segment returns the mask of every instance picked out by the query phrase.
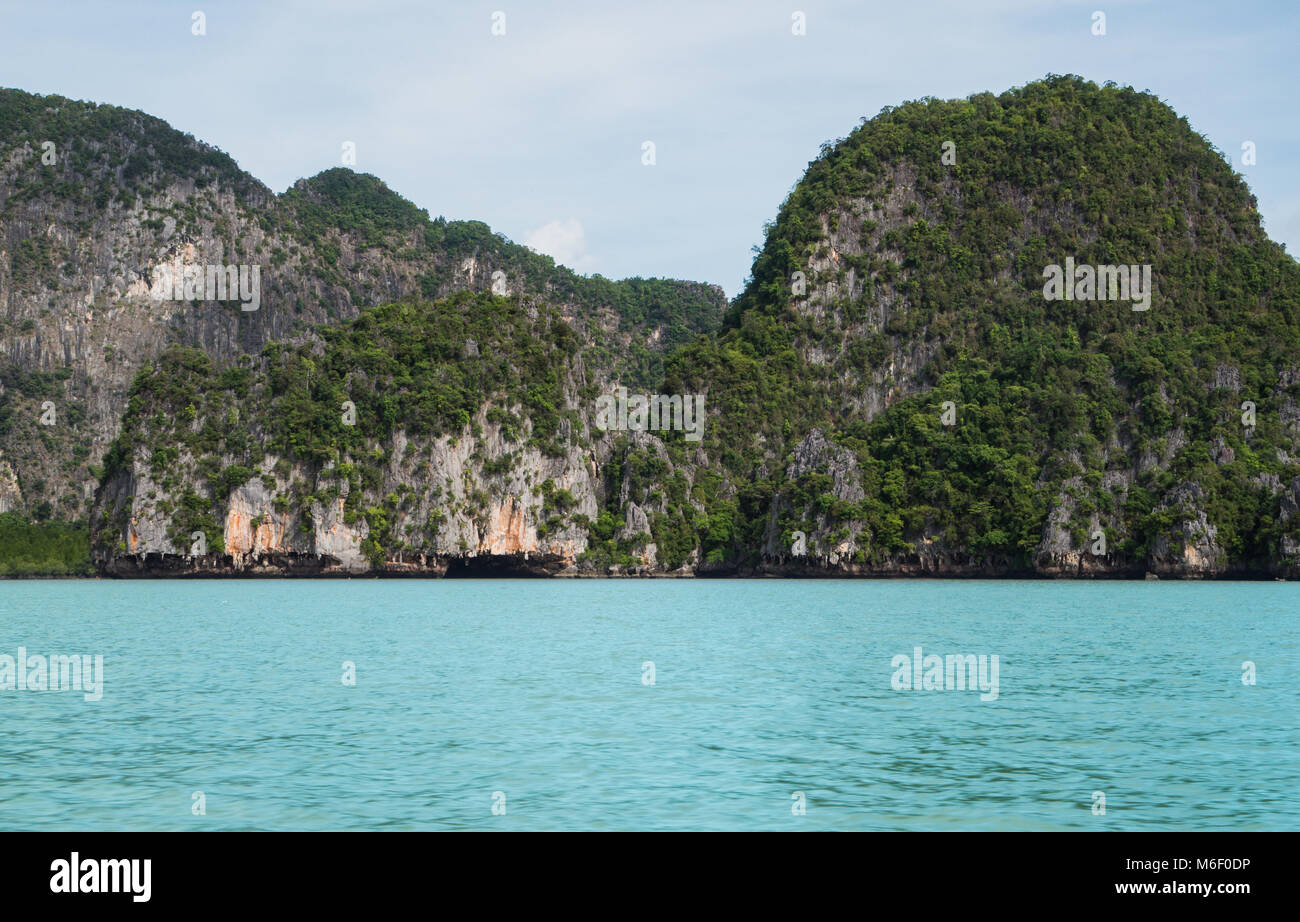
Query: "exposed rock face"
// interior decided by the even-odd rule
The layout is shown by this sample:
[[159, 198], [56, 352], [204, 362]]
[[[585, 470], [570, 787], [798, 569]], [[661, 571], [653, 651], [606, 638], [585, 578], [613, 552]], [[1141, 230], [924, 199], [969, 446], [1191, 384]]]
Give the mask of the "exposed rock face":
[[1173, 536], [1160, 535], [1151, 551], [1152, 571], [1159, 575], [1205, 576], [1222, 572], [1225, 555], [1217, 543], [1217, 528], [1209, 522], [1204, 508], [1205, 496], [1203, 489], [1197, 483], [1186, 483], [1179, 486], [1161, 507], [1176, 512], [1176, 530]]
[[16, 476], [11, 466], [0, 455], [0, 514], [19, 510], [23, 507], [21, 490]]
[[[859, 530], [850, 525], [847, 535], [834, 536], [827, 516], [822, 516], [811, 533], [804, 533], [804, 554], [795, 554], [791, 542], [782, 535], [778, 522], [782, 515], [794, 511], [794, 505], [785, 494], [777, 494], [771, 505], [764, 542], [764, 555], [795, 567], [850, 565], [857, 550], [856, 537]], [[787, 480], [794, 481], [809, 474], [821, 474], [830, 478], [830, 496], [845, 503], [855, 503], [864, 498], [856, 458], [852, 452], [831, 443], [820, 429], [815, 429], [795, 448], [792, 461], [785, 472]]]
[[640, 547], [637, 555], [640, 566], [652, 569], [657, 565], [657, 548], [653, 541], [649, 520], [644, 510], [634, 502], [628, 502], [624, 527], [620, 533], [620, 537]]
[[1281, 541], [1281, 556], [1284, 563], [1279, 573], [1287, 579], [1300, 578], [1300, 539], [1294, 536], [1295, 528], [1300, 522], [1300, 476], [1288, 483], [1281, 496], [1279, 519], [1292, 533], [1283, 535]]
[[[562, 306], [580, 338], [620, 344], [616, 357], [636, 344], [658, 353], [685, 336], [717, 327], [725, 300], [717, 286], [660, 280], [619, 283], [585, 279], [493, 233], [482, 223], [434, 221], [372, 177], [331, 169], [277, 196], [223, 154], [141, 113], [0, 89], [0, 123], [10, 129], [0, 139], [0, 406], [8, 401], [12, 427], [5, 440], [7, 460], [23, 490], [0, 500], [27, 514], [46, 501], [54, 518], [84, 519], [90, 504], [81, 485], [96, 478], [95, 469], [119, 430], [130, 383], [138, 371], [170, 343], [196, 346], [223, 365], [259, 352], [268, 341], [300, 341], [316, 325], [356, 316], [361, 307], [413, 298], [435, 299], [459, 290], [529, 292]], [[257, 310], [245, 310], [239, 301], [159, 299], [158, 279], [171, 280], [190, 266], [257, 266], [261, 283]], [[625, 324], [612, 308], [632, 284], [646, 320]], [[660, 301], [692, 305], [684, 321], [660, 312]], [[41, 425], [42, 406], [48, 399], [58, 412], [54, 426]], [[55, 141], [55, 162], [43, 162], [44, 141]], [[4, 385], [21, 379], [26, 386], [4, 393]]]
[[[1107, 547], [1100, 517], [1095, 511], [1082, 518], [1078, 515], [1077, 504], [1072, 492], [1083, 487], [1081, 478], [1072, 478], [1058, 496], [1047, 517], [1042, 540], [1034, 553], [1038, 572], [1052, 576], [1086, 576], [1113, 575], [1118, 571], [1113, 557], [1102, 549]], [[1086, 523], [1085, 539], [1082, 545], [1077, 544], [1071, 532], [1081, 521]], [[1124, 568], [1119, 568], [1118, 573], [1124, 573]]]
[[821, 429], [815, 429], [795, 449], [793, 461], [786, 473], [787, 479], [795, 479], [808, 473], [818, 472], [827, 474], [831, 478], [832, 492], [835, 497], [846, 502], [857, 502], [864, 497], [857, 468], [857, 461], [852, 452], [834, 445], [828, 441]]
[[[315, 471], [300, 465], [285, 465], [275, 456], [265, 456], [260, 468], [268, 473], [287, 469], [287, 476], [265, 473], [236, 486], [225, 503], [222, 553], [192, 555], [173, 533], [168, 503], [148, 498], [162, 493], [151, 479], [146, 457], [138, 457], [131, 473], [121, 473], [107, 489], [105, 512], [118, 521], [129, 518], [126, 541], [114, 551], [102, 546], [96, 559], [107, 572], [123, 576], [161, 567], [173, 574], [176, 557], [197, 557], [196, 571], [216, 567], [233, 573], [341, 575], [374, 572], [442, 574], [452, 560], [489, 559], [501, 570], [558, 572], [573, 567], [587, 544], [587, 533], [573, 518], [594, 518], [597, 511], [596, 487], [586, 457], [576, 448], [561, 458], [546, 457], [534, 449], [523, 450], [517, 467], [506, 475], [484, 473], [485, 464], [510, 449], [497, 426], [480, 416], [481, 439], [475, 439], [469, 426], [456, 437], [444, 437], [428, 444], [415, 444], [399, 434], [393, 456], [408, 459], [389, 466], [377, 488], [366, 491], [367, 502], [417, 484], [442, 486], [439, 491], [411, 492], [392, 514], [391, 532], [412, 538], [409, 550], [366, 549], [371, 530], [367, 517], [350, 512], [346, 495], [303, 503], [285, 502], [297, 480], [313, 482], [312, 496], [328, 495], [341, 484], [333, 467]], [[544, 482], [575, 497], [562, 523], [549, 522], [545, 516]], [[427, 523], [438, 520], [436, 533], [428, 535]], [[473, 457], [485, 447], [487, 458]]]
[[[288, 539], [295, 524], [287, 513], [278, 513], [273, 506], [273, 495], [259, 477], [237, 487], [230, 496], [223, 531], [224, 548], [236, 566], [271, 555], [301, 550], [291, 546]], [[327, 509], [317, 508], [316, 544], [320, 554], [342, 560], [344, 565], [363, 563], [358, 547], [363, 536], [347, 533], [332, 516], [334, 509], [332, 503]]]

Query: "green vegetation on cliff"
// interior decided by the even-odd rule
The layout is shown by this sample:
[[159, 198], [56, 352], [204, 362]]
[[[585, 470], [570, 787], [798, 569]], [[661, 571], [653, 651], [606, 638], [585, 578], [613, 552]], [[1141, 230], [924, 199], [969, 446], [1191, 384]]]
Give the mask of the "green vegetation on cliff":
[[[613, 281], [598, 275], [587, 278], [555, 263], [552, 258], [512, 242], [480, 221], [449, 221], [442, 217], [430, 220], [424, 211], [394, 192], [376, 177], [336, 167], [297, 184], [283, 195], [282, 224], [307, 246], [337, 262], [336, 234], [346, 234], [368, 246], [400, 253], [411, 239], [417, 239], [428, 255], [430, 268], [420, 277], [421, 297], [434, 301], [456, 287], [466, 259], [492, 266], [502, 273], [511, 293], [570, 307], [577, 316], [599, 318], [604, 311], [621, 334], [653, 328], [662, 331], [653, 346], [634, 337], [625, 348], [603, 338], [587, 345], [601, 364], [616, 364], [627, 384], [650, 386], [662, 373], [662, 355], [702, 333], [711, 334], [720, 328], [725, 305], [723, 294], [716, 286], [678, 280], [633, 278]], [[341, 270], [333, 276], [342, 281]]]
[[224, 153], [168, 126], [162, 119], [134, 110], [6, 89], [0, 91], [0, 138], [9, 144], [28, 147], [41, 168], [22, 171], [4, 206], [7, 213], [48, 192], [85, 210], [103, 209], [113, 200], [129, 209], [139, 196], [150, 194], [160, 173], [187, 178], [201, 188], [217, 182], [256, 195], [261, 185], [240, 170], [234, 160]]
[[[568, 319], [585, 352], [585, 364], [646, 387], [659, 379], [666, 350], [719, 328], [726, 304], [718, 286], [670, 279], [609, 279], [580, 276], [477, 222], [434, 219], [378, 179], [343, 168], [327, 170], [277, 196], [225, 154], [138, 111], [0, 88], [0, 384], [62, 373], [56, 385], [36, 399], [25, 384], [0, 396], [0, 506], [33, 519], [84, 520], [92, 502], [86, 487], [99, 475], [103, 451], [115, 435], [134, 372], [172, 344], [201, 349], [221, 369], [259, 355], [268, 342], [299, 344], [314, 337], [316, 327], [354, 319], [362, 308], [412, 300], [439, 301], [459, 291], [507, 291], [553, 307]], [[231, 304], [190, 299], [159, 310], [145, 290], [161, 264], [260, 266], [260, 308], [246, 312]], [[56, 404], [58, 423], [51, 427], [35, 423], [46, 398]]]
[[[936, 536], [948, 547], [1029, 564], [1062, 489], [1077, 495], [1074, 536], [1099, 512], [1115, 551], [1139, 561], [1165, 536], [1178, 542], [1175, 512], [1157, 507], [1178, 484], [1195, 483], [1206, 492], [1209, 521], [1233, 562], [1256, 565], [1275, 557], [1280, 536], [1278, 483], [1297, 477], [1297, 364], [1300, 353], [1300, 265], [1263, 234], [1250, 192], [1226, 161], [1169, 108], [1150, 95], [1067, 77], [1054, 77], [1005, 93], [952, 101], [924, 100], [885, 110], [839, 143], [827, 146], [782, 207], [720, 337], [690, 345], [668, 359], [667, 391], [707, 390], [716, 411], [706, 443], [734, 483], [776, 494], [791, 449], [816, 427], [856, 454], [866, 499], [846, 504], [812, 482], [794, 485], [795, 515], [785, 527], [859, 533], [857, 559], [874, 562]], [[1134, 312], [1127, 301], [1045, 301], [1043, 269], [1070, 257], [1079, 263], [1152, 265], [1156, 291], [1149, 312]], [[735, 509], [735, 558], [755, 561], [766, 508], [747, 518]], [[956, 426], [939, 423], [944, 400], [958, 405]], [[1255, 428], [1241, 424], [1244, 400], [1258, 408]], [[886, 406], [869, 422], [864, 411], [869, 393]], [[943, 163], [944, 143], [952, 142], [956, 163]]]
[[[164, 501], [173, 542], [200, 530], [213, 550], [222, 550], [222, 507], [231, 490], [259, 475], [259, 466], [268, 453], [314, 473], [330, 467], [357, 489], [346, 492], [345, 509], [378, 521], [383, 509], [363, 510], [363, 491], [377, 489], [398, 431], [404, 439], [427, 441], [469, 429], [482, 436], [476, 417], [487, 405], [486, 418], [500, 425], [503, 440], [518, 449], [532, 446], [545, 455], [564, 455], [578, 415], [563, 405], [578, 346], [573, 330], [554, 309], [519, 299], [461, 292], [437, 303], [410, 302], [365, 309], [356, 320], [319, 330], [320, 339], [298, 346], [268, 344], [260, 358], [221, 370], [201, 351], [174, 346], [140, 371], [133, 384], [121, 433], [105, 457], [105, 482], [128, 470], [140, 454], [147, 458], [150, 476], [166, 495], [180, 499]], [[283, 503], [311, 500], [309, 477]], [[118, 526], [104, 517], [96, 524], [111, 546]], [[411, 486], [424, 492], [431, 485], [423, 478]], [[514, 467], [502, 460], [499, 474]]]

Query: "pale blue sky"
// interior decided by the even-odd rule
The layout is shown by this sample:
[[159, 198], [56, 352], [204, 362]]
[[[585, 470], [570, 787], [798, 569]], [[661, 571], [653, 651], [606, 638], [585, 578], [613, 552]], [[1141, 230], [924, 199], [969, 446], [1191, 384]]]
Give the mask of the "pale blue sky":
[[[715, 281], [734, 296], [748, 274], [754, 244], [823, 141], [845, 136], [862, 118], [906, 99], [1004, 90], [1051, 73], [1074, 73], [1154, 91], [1235, 162], [1255, 191], [1269, 234], [1300, 253], [1300, 121], [1297, 117], [1297, 2], [1115, 2], [1111, 0], [916, 0], [900, 3], [799, 0], [604, 2], [337, 0], [123, 0], [116, 2], [0, 1], [0, 85], [146, 110], [224, 150], [275, 191], [339, 163], [343, 141], [357, 144], [357, 169], [374, 174], [433, 215], [482, 220], [514, 240], [532, 243], [580, 271], [610, 276], [655, 275]], [[1257, 165], [1240, 164], [1244, 140], [1257, 144]], [[1093, 10], [1106, 12], [1107, 35], [1092, 35]], [[656, 143], [656, 166], [642, 166], [642, 142]], [[205, 12], [207, 35], [190, 33], [195, 9]], [[806, 36], [792, 35], [792, 12], [806, 15]], [[505, 12], [505, 36], [492, 35], [493, 12]]]

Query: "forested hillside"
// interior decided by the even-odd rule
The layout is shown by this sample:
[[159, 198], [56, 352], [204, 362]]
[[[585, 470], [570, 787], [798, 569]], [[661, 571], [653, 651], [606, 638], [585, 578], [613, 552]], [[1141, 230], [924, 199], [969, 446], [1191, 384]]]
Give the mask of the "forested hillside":
[[[168, 206], [138, 183], [109, 184], [110, 202], [24, 181], [0, 214], [44, 205], [187, 227], [198, 252], [266, 255], [270, 305], [246, 320], [236, 306], [183, 305], [146, 349], [130, 346], [120, 394], [79, 410], [100, 425], [103, 443], [39, 432], [33, 409], [51, 399], [74, 420], [90, 366], [22, 345], [44, 337], [39, 300], [85, 274], [74, 247], [38, 271], [29, 258], [0, 260], [0, 281], [29, 296], [6, 314], [10, 364], [0, 422], [33, 470], [100, 463], [89, 525], [98, 570], [114, 575], [565, 573], [1187, 577], [1300, 576], [1300, 265], [1265, 234], [1250, 190], [1223, 155], [1158, 98], [1126, 88], [1055, 76], [1002, 93], [889, 107], [822, 151], [769, 224], [745, 290], [724, 310], [715, 288], [697, 283], [582, 278], [474, 223], [432, 219], [370, 177], [334, 169], [272, 197], [208, 149], [152, 145], [150, 176], [176, 170]], [[596, 406], [620, 387], [637, 394], [700, 398], [706, 414], [700, 442], [682, 432], [608, 428]], [[190, 187], [219, 189], [220, 215], [197, 205]], [[108, 166], [125, 171], [135, 154], [104, 141]], [[134, 236], [142, 267], [170, 244]]]

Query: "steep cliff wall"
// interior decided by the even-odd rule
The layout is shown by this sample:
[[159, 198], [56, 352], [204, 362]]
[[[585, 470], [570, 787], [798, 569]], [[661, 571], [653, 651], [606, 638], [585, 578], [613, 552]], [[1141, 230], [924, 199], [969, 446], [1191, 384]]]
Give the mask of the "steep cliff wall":
[[[665, 280], [583, 278], [477, 223], [434, 219], [369, 176], [338, 168], [305, 180], [278, 197], [223, 154], [143, 113], [0, 89], [0, 453], [18, 486], [0, 490], [0, 504], [39, 518], [84, 519], [105, 452], [117, 434], [131, 381], [144, 365], [173, 343], [200, 349], [220, 365], [258, 354], [268, 342], [300, 342], [318, 325], [354, 318], [362, 307], [412, 298], [436, 299], [460, 290], [526, 295], [557, 305], [602, 365], [633, 381], [656, 373], [665, 349], [719, 324], [725, 300], [717, 286]], [[258, 266], [260, 286], [255, 311], [233, 296], [224, 301], [206, 299], [206, 290], [186, 300], [160, 299], [156, 279], [178, 276], [188, 267]]]

